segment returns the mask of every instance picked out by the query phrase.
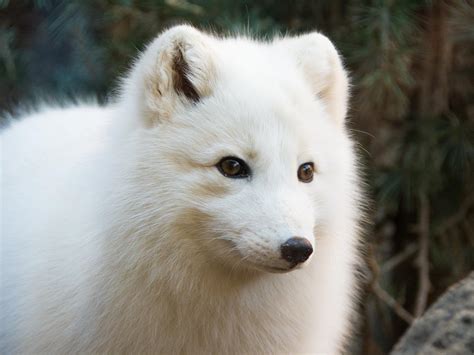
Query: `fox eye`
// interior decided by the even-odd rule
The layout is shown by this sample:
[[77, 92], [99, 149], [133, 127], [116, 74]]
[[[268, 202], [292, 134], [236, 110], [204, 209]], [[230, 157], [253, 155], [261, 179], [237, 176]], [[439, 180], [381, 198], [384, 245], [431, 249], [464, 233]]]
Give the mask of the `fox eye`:
[[308, 183], [312, 181], [313, 180], [314, 170], [314, 165], [312, 162], [308, 162], [303, 164], [298, 168], [298, 178], [301, 182]]
[[250, 171], [249, 167], [244, 161], [239, 158], [235, 157], [223, 157], [216, 166], [222, 175], [229, 178], [245, 178], [249, 177]]

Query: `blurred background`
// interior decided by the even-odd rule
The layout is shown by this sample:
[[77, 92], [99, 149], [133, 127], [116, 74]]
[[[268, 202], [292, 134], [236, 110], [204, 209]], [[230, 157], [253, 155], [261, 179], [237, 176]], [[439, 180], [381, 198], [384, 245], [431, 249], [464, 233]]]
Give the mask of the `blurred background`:
[[368, 193], [371, 198], [366, 236], [367, 244], [363, 269], [364, 283], [360, 306], [361, 319], [351, 353], [386, 354], [409, 325], [450, 285], [467, 275], [474, 267], [474, 2], [469, 0], [320, 0], [277, 1], [209, 0], [33, 0], [0, 0], [0, 111], [13, 112], [18, 106], [32, 105], [40, 99], [70, 100], [93, 97], [104, 103], [117, 85], [117, 79], [129, 68], [131, 61], [158, 32], [174, 24], [185, 22], [219, 33], [245, 32], [260, 38], [269, 37], [273, 34], [295, 34], [316, 29], [330, 37], [342, 53], [352, 78], [352, 97], [349, 126], [358, 142]]

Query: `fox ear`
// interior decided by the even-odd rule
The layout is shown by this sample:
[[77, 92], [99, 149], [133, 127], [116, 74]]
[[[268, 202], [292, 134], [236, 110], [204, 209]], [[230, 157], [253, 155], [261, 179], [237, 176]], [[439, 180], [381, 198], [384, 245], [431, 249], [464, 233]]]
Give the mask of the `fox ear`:
[[341, 59], [337, 51], [331, 41], [325, 36], [317, 32], [313, 32], [296, 38], [288, 40], [288, 44], [292, 47], [299, 65], [302, 69], [305, 77], [308, 81], [314, 93], [325, 103], [328, 113], [336, 122], [338, 126], [343, 126], [347, 110], [349, 91], [349, 83], [347, 74], [343, 67]]
[[139, 86], [133, 90], [141, 108], [141, 112], [145, 119], [147, 127], [157, 122], [169, 119], [180, 106], [195, 104], [205, 97], [211, 94], [215, 75], [215, 68], [213, 62], [212, 38], [202, 33], [191, 26], [181, 25], [172, 28], [164, 32], [149, 45], [136, 65], [132, 73], [132, 82]]

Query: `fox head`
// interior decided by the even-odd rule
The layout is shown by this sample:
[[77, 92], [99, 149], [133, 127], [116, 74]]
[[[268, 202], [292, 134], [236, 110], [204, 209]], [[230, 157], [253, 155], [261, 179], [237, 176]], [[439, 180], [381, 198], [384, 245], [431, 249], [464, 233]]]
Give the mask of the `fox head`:
[[354, 163], [351, 143], [344, 124], [348, 94], [348, 80], [337, 51], [326, 37], [316, 32], [291, 38], [277, 38], [269, 42], [259, 42], [243, 38], [219, 38], [203, 33], [192, 27], [183, 25], [169, 29], [152, 42], [137, 61], [129, 77], [125, 79], [121, 96], [124, 119], [129, 122], [126, 155], [129, 162], [126, 183], [128, 187], [123, 200], [129, 212], [125, 222], [133, 226], [133, 243], [142, 243], [149, 258], [173, 259], [184, 250], [191, 251], [216, 267], [263, 272], [288, 272], [304, 266], [318, 256], [319, 244], [330, 238], [344, 238], [338, 234], [347, 219], [353, 218], [353, 202], [355, 198]]

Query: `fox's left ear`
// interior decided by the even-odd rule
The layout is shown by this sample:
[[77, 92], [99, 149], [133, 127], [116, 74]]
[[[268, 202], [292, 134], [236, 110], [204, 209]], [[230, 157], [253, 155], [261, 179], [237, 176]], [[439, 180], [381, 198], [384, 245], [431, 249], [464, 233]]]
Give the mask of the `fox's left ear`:
[[287, 46], [289, 45], [303, 71], [313, 91], [325, 104], [330, 115], [336, 122], [338, 126], [343, 126], [347, 110], [349, 91], [349, 83], [347, 74], [343, 67], [341, 59], [337, 51], [331, 41], [325, 36], [317, 32], [313, 32], [293, 39], [283, 40]]

